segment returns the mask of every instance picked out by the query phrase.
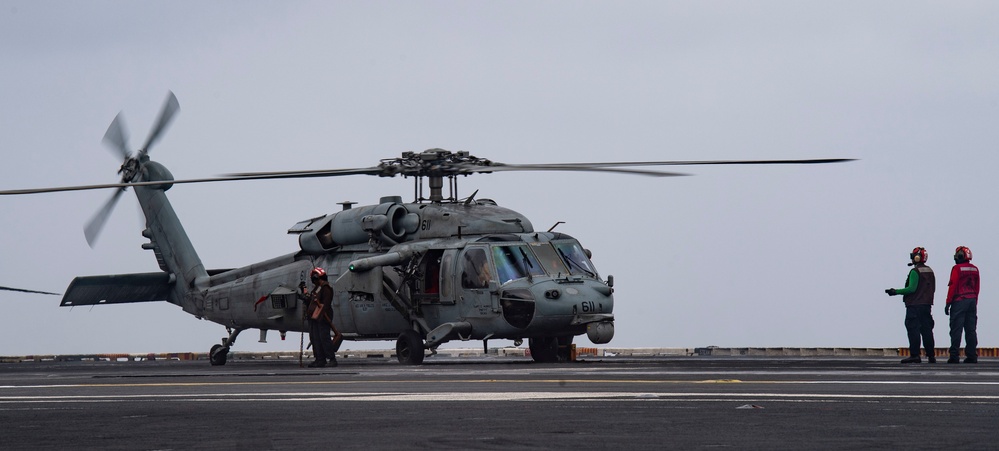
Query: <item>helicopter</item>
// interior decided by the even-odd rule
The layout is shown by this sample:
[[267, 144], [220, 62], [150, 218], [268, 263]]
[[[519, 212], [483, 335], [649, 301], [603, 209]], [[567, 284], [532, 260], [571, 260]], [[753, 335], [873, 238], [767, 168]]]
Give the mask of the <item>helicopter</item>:
[[[458, 197], [458, 178], [467, 175], [511, 171], [553, 171], [598, 172], [663, 177], [688, 175], [635, 167], [693, 165], [818, 164], [852, 161], [848, 159], [669, 161], [541, 164], [507, 164], [443, 149], [408, 152], [366, 168], [241, 173], [195, 179], [175, 179], [165, 166], [149, 158], [149, 152], [180, 109], [176, 97], [171, 91], [144, 144], [133, 154], [119, 112], [102, 139], [122, 160], [119, 183], [0, 191], [0, 196], [80, 190], [114, 189], [112, 196], [85, 226], [85, 238], [92, 247], [112, 210], [126, 189], [133, 189], [145, 219], [142, 248], [153, 252], [161, 272], [76, 277], [65, 291], [60, 306], [74, 306], [166, 301], [196, 317], [223, 325], [229, 334], [208, 350], [211, 365], [224, 365], [240, 333], [257, 328], [263, 342], [268, 331], [307, 332], [300, 292], [313, 268], [324, 268], [336, 293], [332, 302], [334, 327], [348, 340], [395, 340], [397, 361], [407, 365], [419, 365], [441, 345], [452, 340], [481, 340], [485, 351], [491, 339], [510, 339], [519, 347], [526, 338], [533, 361], [545, 363], [569, 360], [573, 338], [585, 334], [593, 344], [607, 344], [615, 336], [613, 275], [601, 276], [590, 258], [591, 254], [576, 237], [561, 232], [536, 230], [529, 218], [488, 198]], [[287, 230], [298, 238], [299, 250], [239, 268], [206, 269], [165, 194], [173, 185], [230, 181], [348, 176], [413, 177], [413, 200], [405, 203], [401, 196], [383, 196], [377, 204], [364, 206], [342, 201], [340, 211], [299, 221]]]

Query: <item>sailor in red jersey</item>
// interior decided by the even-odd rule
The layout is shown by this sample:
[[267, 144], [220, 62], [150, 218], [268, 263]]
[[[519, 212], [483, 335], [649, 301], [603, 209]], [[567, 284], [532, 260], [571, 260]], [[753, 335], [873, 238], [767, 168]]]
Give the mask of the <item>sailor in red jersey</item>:
[[970, 262], [972, 254], [969, 248], [965, 246], [959, 246], [955, 252], [954, 259], [956, 264], [952, 269], [948, 286], [948, 292], [946, 300], [945, 313], [950, 316], [950, 332], [951, 342], [948, 363], [960, 363], [959, 355], [962, 332], [964, 332], [966, 345], [965, 352], [966, 358], [964, 363], [977, 363], [977, 305], [979, 292], [980, 278], [979, 269]]

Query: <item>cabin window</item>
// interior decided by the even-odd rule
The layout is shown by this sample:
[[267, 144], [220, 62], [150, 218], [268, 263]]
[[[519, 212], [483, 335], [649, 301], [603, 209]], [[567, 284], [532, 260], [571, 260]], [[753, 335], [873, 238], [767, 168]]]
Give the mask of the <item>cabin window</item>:
[[534, 254], [527, 245], [513, 245], [511, 246], [495, 246], [492, 248], [493, 258], [497, 271], [498, 280], [501, 285], [513, 280], [524, 278], [530, 276], [536, 276], [545, 274], [544, 270]]
[[595, 268], [578, 242], [572, 241], [566, 242], [557, 242], [553, 243], [559, 255], [572, 274], [581, 274], [596, 278], [597, 273]]
[[463, 288], [487, 288], [489, 281], [492, 277], [489, 267], [487, 255], [483, 248], [470, 248], [464, 254], [462, 260], [462, 274], [461, 279]]

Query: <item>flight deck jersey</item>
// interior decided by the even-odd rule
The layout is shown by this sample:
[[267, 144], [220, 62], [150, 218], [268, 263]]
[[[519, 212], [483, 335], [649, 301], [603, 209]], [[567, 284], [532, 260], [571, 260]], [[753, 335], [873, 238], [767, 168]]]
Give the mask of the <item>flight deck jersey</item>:
[[[905, 289], [899, 291], [903, 296], [903, 300], [906, 306], [925, 305], [932, 305], [935, 289], [935, 277], [931, 268], [925, 265], [918, 265], [911, 270], [909, 279], [907, 281]], [[910, 287], [910, 282], [915, 278], [911, 277], [912, 273], [916, 273], [916, 282], [914, 287]]]
[[950, 304], [965, 299], [978, 299], [980, 279], [978, 267], [968, 262], [958, 264], [953, 267], [948, 285], [948, 294], [945, 303]]
[[332, 324], [332, 311], [331, 304], [333, 296], [333, 290], [331, 286], [327, 284], [316, 286], [311, 295], [311, 300], [307, 312], [307, 317], [314, 320], [324, 320]]

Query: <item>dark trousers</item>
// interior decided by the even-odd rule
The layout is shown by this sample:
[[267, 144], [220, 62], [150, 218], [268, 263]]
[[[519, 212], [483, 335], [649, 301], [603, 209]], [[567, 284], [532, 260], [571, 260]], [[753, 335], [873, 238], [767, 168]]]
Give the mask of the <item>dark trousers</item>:
[[914, 357], [920, 357], [920, 338], [921, 338], [928, 357], [934, 355], [934, 339], [932, 331], [934, 323], [931, 313], [932, 305], [917, 305], [906, 307], [905, 325], [907, 332], [909, 343], [910, 355]]
[[328, 322], [321, 320], [313, 320], [309, 319], [309, 333], [316, 362], [317, 361], [335, 360], [335, 354], [336, 350], [334, 347], [331, 336], [331, 327]]
[[963, 299], [950, 304], [950, 332], [951, 342], [949, 353], [951, 357], [956, 358], [959, 356], [962, 332], [964, 332], [966, 345], [965, 352], [966, 357], [975, 359], [977, 356], [977, 299]]

